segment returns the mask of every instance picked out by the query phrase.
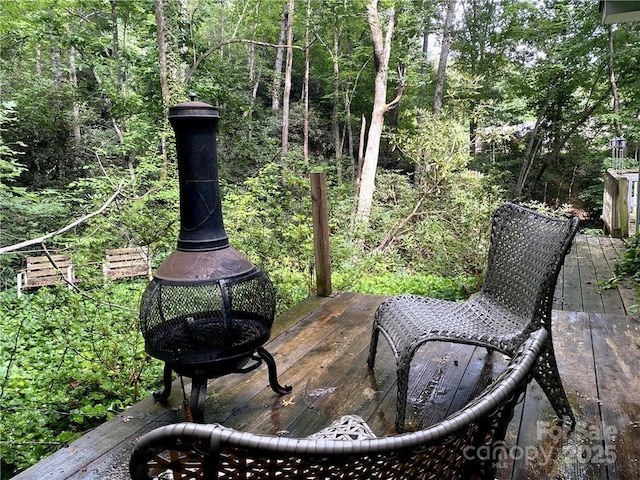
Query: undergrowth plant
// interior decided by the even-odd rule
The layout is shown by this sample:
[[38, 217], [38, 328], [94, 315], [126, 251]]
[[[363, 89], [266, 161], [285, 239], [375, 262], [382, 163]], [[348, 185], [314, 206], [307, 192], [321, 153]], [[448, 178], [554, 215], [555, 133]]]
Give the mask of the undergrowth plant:
[[92, 291], [76, 292], [63, 287], [44, 288], [17, 298], [14, 291], [0, 293], [0, 321], [3, 326], [0, 338], [0, 434], [2, 465], [2, 476], [6, 477], [36, 462], [42, 457], [67, 444], [84, 432], [102, 423], [151, 392], [161, 376], [161, 362], [149, 362], [137, 322], [138, 301], [143, 282], [133, 281], [108, 284]]
[[626, 276], [634, 280], [636, 284], [640, 284], [640, 234], [637, 233], [628, 239], [624, 252], [621, 258], [616, 262], [615, 269], [616, 274]]
[[[616, 261], [615, 268], [615, 272], [616, 276], [609, 281], [615, 285], [619, 277], [626, 277], [631, 279], [634, 283], [636, 292], [640, 294], [640, 233], [634, 233], [636, 234], [628, 239], [626, 245], [624, 252], [621, 258]], [[640, 313], [640, 307], [637, 303], [629, 309], [636, 314]]]

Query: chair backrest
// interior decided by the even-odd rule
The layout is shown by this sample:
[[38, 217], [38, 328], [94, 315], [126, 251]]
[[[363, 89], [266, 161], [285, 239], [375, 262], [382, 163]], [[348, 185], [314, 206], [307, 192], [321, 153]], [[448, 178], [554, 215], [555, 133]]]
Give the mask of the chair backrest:
[[148, 254], [148, 249], [143, 247], [129, 247], [127, 248], [122, 248], [106, 250], [106, 260], [103, 266], [103, 271], [105, 279], [111, 279], [113, 280], [132, 277], [147, 276], [150, 280], [152, 277], [150, 260]]
[[481, 293], [512, 313], [523, 322], [522, 328], [528, 327], [533, 330], [543, 326], [549, 329], [553, 298], [557, 280], [564, 258], [569, 251], [578, 229], [579, 220], [576, 216], [569, 219], [554, 218], [511, 203], [506, 203], [497, 209], [492, 220], [491, 235], [486, 276]]
[[76, 282], [73, 264], [71, 257], [65, 254], [53, 254], [55, 255], [32, 257], [27, 257], [26, 262], [26, 269], [19, 271], [16, 276], [17, 288], [17, 296], [20, 297], [24, 290], [57, 284], [67, 282], [69, 287]]

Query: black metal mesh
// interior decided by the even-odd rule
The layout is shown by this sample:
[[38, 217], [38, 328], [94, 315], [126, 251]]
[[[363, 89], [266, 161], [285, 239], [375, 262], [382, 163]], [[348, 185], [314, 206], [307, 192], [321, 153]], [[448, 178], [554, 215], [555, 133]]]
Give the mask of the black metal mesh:
[[171, 363], [187, 363], [208, 362], [252, 352], [268, 340], [275, 313], [275, 294], [268, 276], [258, 269], [257, 273], [230, 280], [221, 280], [210, 284], [198, 285], [171, 284], [156, 278], [150, 283], [141, 300], [140, 317], [141, 330], [146, 341], [148, 352], [155, 357]]

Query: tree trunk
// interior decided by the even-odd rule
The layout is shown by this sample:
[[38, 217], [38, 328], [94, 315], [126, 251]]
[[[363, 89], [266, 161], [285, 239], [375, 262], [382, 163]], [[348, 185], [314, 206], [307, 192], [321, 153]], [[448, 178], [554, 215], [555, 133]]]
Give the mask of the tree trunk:
[[75, 58], [75, 48], [71, 46], [69, 54], [69, 69], [70, 79], [74, 92], [72, 110], [73, 122], [74, 140], [76, 145], [79, 145], [82, 140], [80, 122], [80, 106], [78, 102], [78, 91], [77, 70]]
[[443, 29], [442, 42], [439, 63], [436, 83], [434, 95], [433, 113], [437, 114], [441, 112], [443, 99], [443, 94], [447, 63], [450, 50], [452, 25], [453, 23], [456, 6], [456, 0], [450, 0], [447, 7], [447, 11], [445, 19], [445, 23]]
[[51, 37], [50, 56], [54, 81], [59, 88], [63, 87], [64, 80], [64, 76], [62, 66], [61, 54], [57, 43], [55, 38]]
[[[124, 78], [119, 50], [119, 33], [116, 0], [111, 0], [111, 16], [112, 38], [112, 58], [116, 65], [116, 91], [118, 96], [123, 96], [123, 88]], [[130, 178], [135, 181], [135, 169], [131, 157], [127, 151], [124, 141], [124, 134], [126, 131], [126, 120], [123, 118], [118, 119], [112, 114], [113, 123], [121, 145], [123, 157], [129, 171]]]
[[[427, 72], [430, 70], [426, 68], [429, 64], [428, 59], [428, 53], [430, 26], [431, 22], [429, 17], [425, 22], [423, 33], [422, 52], [422, 58], [420, 64], [420, 76], [421, 80], [420, 95], [420, 106], [426, 105], [427, 101], [426, 102]], [[418, 186], [420, 183], [420, 179], [422, 175], [422, 164], [419, 162], [415, 164], [413, 182], [414, 186]], [[418, 110], [416, 121], [419, 127], [424, 121], [424, 111], [422, 108]]]
[[278, 41], [278, 46], [276, 52], [276, 57], [274, 71], [274, 76], [272, 88], [272, 110], [276, 111], [280, 109], [280, 100], [282, 73], [284, 58], [284, 49], [283, 45], [287, 31], [288, 17], [288, 12], [287, 5], [286, 2], [283, 6], [283, 14], [280, 33]]
[[533, 159], [535, 155], [535, 151], [534, 147], [536, 143], [541, 124], [544, 119], [552, 97], [555, 87], [554, 85], [548, 92], [543, 104], [537, 116], [536, 122], [533, 131], [531, 132], [521, 167], [516, 185], [515, 196], [518, 197], [522, 196], [527, 178], [533, 163]]
[[116, 5], [116, 0], [111, 0], [111, 15], [112, 37], [112, 57], [116, 64], [116, 88], [119, 95], [122, 91], [123, 81], [122, 64], [121, 66], [119, 51], [119, 36]]
[[292, 73], [293, 41], [293, 27], [294, 5], [294, 0], [289, 0], [289, 5], [287, 31], [287, 45], [286, 60], [285, 81], [285, 85], [283, 97], [282, 128], [282, 157], [286, 156], [288, 149], [289, 126], [290, 106], [291, 78]]
[[358, 150], [357, 165], [354, 172], [354, 182], [355, 186], [354, 195], [354, 210], [351, 217], [351, 227], [353, 227], [356, 220], [356, 214], [360, 190], [362, 168], [364, 159], [364, 149], [366, 134], [366, 119], [363, 113], [361, 119], [360, 134], [359, 139]]
[[168, 55], [167, 56], [168, 46], [166, 35], [166, 24], [164, 6], [165, 8], [165, 0], [155, 0], [156, 12], [157, 35], [158, 51], [159, 73], [162, 103], [166, 118], [170, 103], [171, 93], [170, 95], [169, 80]]
[[339, 60], [340, 56], [339, 51], [339, 33], [337, 25], [333, 32], [334, 34], [333, 41], [332, 56], [333, 70], [333, 82], [334, 86], [332, 111], [331, 128], [334, 146], [337, 178], [338, 184], [342, 184], [342, 167], [341, 163], [342, 145], [339, 121], [339, 103], [340, 77]]
[[40, 78], [42, 75], [42, 49], [40, 45], [39, 44], [36, 48], [35, 63], [35, 72], [37, 77]]
[[166, 29], [164, 11], [164, 0], [155, 0], [158, 50], [159, 75], [163, 112], [163, 116], [165, 125], [164, 132], [161, 133], [161, 148], [163, 163], [159, 179], [163, 180], [167, 178], [169, 158], [167, 150], [166, 133], [168, 127], [166, 119], [168, 114], [168, 109], [170, 105], [170, 96], [168, 70]]
[[364, 153], [366, 134], [366, 119], [364, 115], [362, 115], [360, 133], [359, 137], [358, 156], [357, 166], [355, 176], [356, 194], [356, 198], [359, 196], [361, 177], [362, 168], [364, 160]]
[[623, 133], [619, 118], [619, 97], [617, 88], [617, 84], [615, 76], [613, 56], [614, 56], [613, 30], [612, 25], [608, 25], [608, 63], [609, 79], [613, 104], [614, 121], [613, 122], [617, 137], [622, 137]]
[[165, 180], [168, 168], [170, 153], [167, 149], [166, 135], [171, 133], [167, 118], [169, 107], [178, 102], [183, 100], [184, 76], [179, 75], [182, 69], [179, 52], [182, 46], [170, 44], [170, 38], [180, 38], [180, 23], [184, 5], [177, 0], [155, 0], [156, 14], [156, 31], [158, 46], [158, 54], [159, 72], [164, 123], [164, 131], [161, 135], [161, 142], [163, 165], [161, 172], [161, 179]]
[[[428, 61], [428, 48], [429, 26], [428, 21], [425, 25], [423, 33], [422, 54], [422, 59], [420, 63], [420, 76], [421, 80], [420, 93], [420, 104], [425, 106], [426, 102], [426, 76]], [[420, 114], [418, 117], [418, 124], [422, 123], [423, 118]]]
[[473, 116], [469, 122], [469, 153], [471, 157], [474, 157], [476, 153], [477, 131], [478, 127], [477, 117]]
[[348, 144], [348, 153], [350, 161], [352, 172], [352, 179], [355, 181], [357, 173], [356, 172], [356, 166], [354, 154], [354, 142], [353, 127], [351, 123], [352, 119], [352, 116], [350, 104], [350, 97], [348, 93], [345, 88], [344, 96], [344, 100], [346, 120], [346, 132]]
[[[407, 70], [407, 65], [403, 63], [398, 66], [398, 76], [399, 74], [398, 82], [394, 89], [394, 98], [401, 98], [403, 94], [405, 87], [405, 81]], [[397, 130], [399, 118], [400, 108], [400, 102], [398, 101], [391, 110], [390, 114], [389, 125], [392, 130], [395, 131]]]
[[304, 117], [303, 120], [303, 156], [304, 164], [307, 168], [309, 165], [309, 82], [310, 60], [310, 25], [312, 8], [311, 7], [311, 0], [307, 0], [305, 26], [305, 64], [303, 86]]
[[[248, 117], [251, 121], [257, 99], [257, 96], [260, 84], [261, 76], [261, 72], [260, 67], [256, 67], [256, 44], [252, 42], [248, 43], [248, 62], [247, 66], [249, 71], [249, 81], [253, 84], [251, 100], [249, 109], [243, 113], [243, 117]], [[258, 26], [258, 21], [256, 20], [253, 25], [252, 30], [252, 40], [255, 40]], [[249, 121], [249, 140], [252, 140], [253, 122]], [[257, 20], [259, 10], [260, 2], [257, 2], [255, 8], [255, 17]]]
[[388, 109], [386, 101], [388, 65], [395, 19], [395, 11], [393, 7], [389, 11], [389, 21], [387, 28], [386, 35], [383, 36], [383, 30], [377, 8], [377, 0], [371, 0], [367, 7], [367, 18], [371, 29], [374, 51], [374, 60], [376, 69], [375, 80], [374, 102], [367, 143], [360, 180], [360, 188], [356, 216], [356, 221], [367, 224], [370, 216], [375, 186], [375, 177], [378, 160], [381, 137], [384, 123], [384, 115]]

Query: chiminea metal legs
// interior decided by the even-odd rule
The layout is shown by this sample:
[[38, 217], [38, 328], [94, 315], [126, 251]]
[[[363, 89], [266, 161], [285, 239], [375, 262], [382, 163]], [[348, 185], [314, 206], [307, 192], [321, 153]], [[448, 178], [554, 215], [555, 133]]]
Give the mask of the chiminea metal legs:
[[[198, 423], [204, 423], [204, 407], [206, 396], [208, 379], [213, 379], [231, 373], [246, 373], [254, 370], [260, 366], [264, 360], [268, 368], [269, 383], [272, 390], [279, 395], [284, 395], [292, 392], [292, 385], [280, 385], [277, 376], [276, 364], [272, 355], [263, 347], [258, 347], [256, 351], [249, 357], [255, 362], [249, 365], [231, 369], [227, 368], [221, 371], [218, 365], [213, 366], [204, 364], [190, 371], [188, 375], [184, 375], [192, 378], [191, 396], [189, 404], [194, 421]], [[153, 394], [154, 398], [160, 402], [165, 402], [171, 393], [172, 385], [172, 371], [176, 371], [180, 375], [184, 365], [177, 366], [165, 362], [163, 380], [164, 386], [163, 390]]]

